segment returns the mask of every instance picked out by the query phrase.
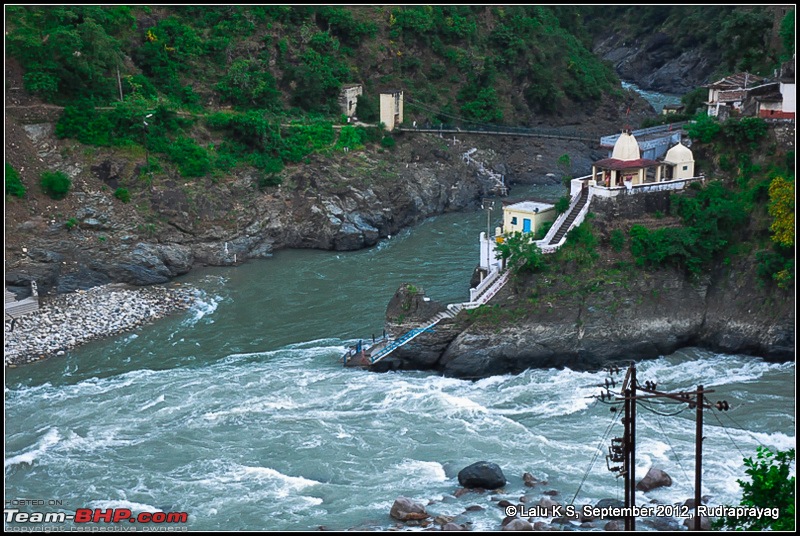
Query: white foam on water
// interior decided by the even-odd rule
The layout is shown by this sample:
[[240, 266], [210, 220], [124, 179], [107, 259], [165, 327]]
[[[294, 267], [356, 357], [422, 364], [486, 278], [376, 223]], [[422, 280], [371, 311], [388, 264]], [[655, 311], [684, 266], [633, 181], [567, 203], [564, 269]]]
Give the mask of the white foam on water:
[[160, 395], [154, 400], [150, 402], [139, 408], [139, 411], [143, 411], [152, 407], [160, 403], [164, 402], [165, 398], [163, 394], [161, 395]]
[[52, 447], [58, 443], [62, 438], [56, 428], [49, 428], [45, 434], [36, 443], [33, 448], [24, 453], [14, 456], [6, 458], [4, 464], [4, 468], [7, 469], [15, 465], [25, 464], [30, 465]]
[[[224, 298], [219, 295], [210, 295], [204, 291], [197, 291], [195, 294], [195, 300], [186, 313], [190, 316], [182, 322], [182, 326], [194, 326], [202, 319], [213, 314], [217, 309], [219, 304]], [[214, 323], [214, 319], [206, 319], [206, 323]], [[170, 339], [173, 338], [171, 334]]]
[[434, 461], [425, 461], [406, 458], [391, 467], [391, 470], [395, 471], [407, 478], [412, 478], [422, 483], [444, 482], [448, 480], [443, 465]]

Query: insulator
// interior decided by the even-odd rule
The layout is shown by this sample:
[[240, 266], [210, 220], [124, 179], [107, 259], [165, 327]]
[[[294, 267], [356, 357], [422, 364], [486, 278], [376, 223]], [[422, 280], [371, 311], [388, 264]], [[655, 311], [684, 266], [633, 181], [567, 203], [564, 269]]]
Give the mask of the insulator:
[[612, 388], [615, 387], [616, 383], [614, 379], [612, 377], [611, 382], [611, 386]]
[[725, 401], [718, 401], [715, 405], [716, 408], [720, 411], [728, 411], [729, 409], [729, 404]]

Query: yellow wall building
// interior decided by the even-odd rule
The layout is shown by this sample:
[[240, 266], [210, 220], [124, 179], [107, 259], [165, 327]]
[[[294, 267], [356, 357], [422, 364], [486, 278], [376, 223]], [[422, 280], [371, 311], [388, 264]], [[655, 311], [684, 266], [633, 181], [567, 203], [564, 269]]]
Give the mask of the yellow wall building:
[[503, 234], [510, 234], [514, 232], [527, 233], [536, 233], [543, 223], [555, 221], [557, 215], [554, 205], [532, 201], [525, 201], [509, 205], [503, 206]]

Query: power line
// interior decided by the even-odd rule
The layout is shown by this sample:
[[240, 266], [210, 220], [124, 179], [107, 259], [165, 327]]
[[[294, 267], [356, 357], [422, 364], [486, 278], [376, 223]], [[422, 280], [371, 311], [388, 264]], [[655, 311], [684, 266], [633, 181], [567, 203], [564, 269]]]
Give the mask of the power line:
[[680, 462], [677, 452], [672, 445], [669, 439], [669, 437], [664, 430], [660, 419], [657, 416], [656, 420], [658, 425], [661, 430], [663, 436], [666, 440], [675, 457], [676, 462], [682, 471], [687, 482], [691, 481], [688, 476], [688, 475]]
[[622, 412], [615, 411], [616, 415], [607, 428], [596, 449], [593, 457], [580, 483], [572, 500], [569, 504], [573, 504], [578, 495], [599, 455], [602, 451], [601, 446], [606, 440], [613, 426], [619, 418]]

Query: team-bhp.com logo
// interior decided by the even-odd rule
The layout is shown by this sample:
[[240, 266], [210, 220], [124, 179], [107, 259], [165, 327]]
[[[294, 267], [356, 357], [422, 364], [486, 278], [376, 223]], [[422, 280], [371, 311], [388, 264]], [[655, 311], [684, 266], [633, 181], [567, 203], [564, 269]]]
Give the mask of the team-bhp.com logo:
[[161, 524], [184, 523], [188, 522], [188, 512], [141, 512], [135, 515], [132, 510], [124, 508], [96, 509], [83, 508], [77, 509], [74, 515], [61, 512], [24, 512], [14, 508], [4, 508], [4, 516], [6, 523], [65, 523], [69, 521], [76, 523], [118, 523], [126, 521], [131, 523], [150, 524]]

